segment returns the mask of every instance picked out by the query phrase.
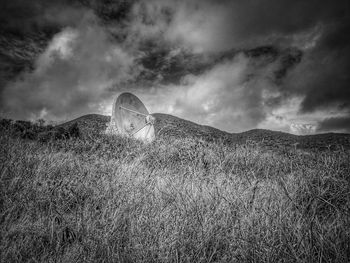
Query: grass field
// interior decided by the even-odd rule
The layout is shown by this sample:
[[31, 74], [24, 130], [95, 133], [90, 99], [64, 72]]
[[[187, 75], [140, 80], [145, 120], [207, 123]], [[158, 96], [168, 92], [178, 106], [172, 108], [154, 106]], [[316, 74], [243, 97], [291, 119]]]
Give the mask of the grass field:
[[218, 141], [211, 142], [194, 138], [161, 138], [148, 145], [125, 137], [96, 134], [47, 140], [19, 138], [9, 129], [2, 129], [0, 139], [0, 256], [1, 262], [350, 262], [350, 150], [343, 149], [319, 151], [294, 149], [275, 151], [251, 144], [229, 144]]

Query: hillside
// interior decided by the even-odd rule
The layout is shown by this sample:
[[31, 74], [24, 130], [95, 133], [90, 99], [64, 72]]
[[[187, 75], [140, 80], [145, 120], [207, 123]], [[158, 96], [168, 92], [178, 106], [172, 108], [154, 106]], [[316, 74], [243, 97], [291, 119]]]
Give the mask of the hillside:
[[[274, 149], [292, 148], [325, 150], [328, 149], [336, 150], [337, 149], [350, 148], [350, 134], [329, 133], [321, 134], [299, 136], [283, 132], [261, 129], [255, 129], [239, 133], [230, 133], [208, 126], [202, 125], [167, 114], [156, 113], [153, 114], [156, 118], [155, 128], [157, 135], [161, 137], [180, 138], [199, 138], [206, 141], [222, 141], [228, 144], [258, 144], [262, 146]], [[101, 132], [105, 130], [111, 117], [97, 114], [88, 114], [60, 125], [58, 126], [67, 127], [77, 122], [79, 128], [83, 133], [92, 132]]]
[[[317, 141], [334, 142], [349, 136], [329, 134], [310, 136], [298, 136], [266, 130], [253, 130], [238, 134], [229, 134], [207, 126], [203, 126], [168, 115], [157, 114], [156, 129], [160, 137], [150, 145], [122, 136], [109, 136], [101, 133], [108, 122], [109, 117], [98, 115], [87, 115], [55, 127], [47, 127], [35, 123], [4, 120], [0, 122], [0, 262], [188, 262], [350, 262], [350, 218], [349, 214], [350, 200], [350, 150], [339, 151], [299, 150], [282, 146], [279, 150], [267, 150], [263, 145], [304, 141], [311, 145]], [[209, 139], [217, 138], [216, 142], [205, 141], [197, 138]]]
[[65, 128], [75, 123], [77, 123], [77, 124], [79, 128], [83, 133], [92, 132], [101, 132], [105, 130], [106, 129], [106, 125], [108, 124], [110, 120], [110, 116], [106, 116], [98, 114], [88, 114], [64, 123], [57, 125]]

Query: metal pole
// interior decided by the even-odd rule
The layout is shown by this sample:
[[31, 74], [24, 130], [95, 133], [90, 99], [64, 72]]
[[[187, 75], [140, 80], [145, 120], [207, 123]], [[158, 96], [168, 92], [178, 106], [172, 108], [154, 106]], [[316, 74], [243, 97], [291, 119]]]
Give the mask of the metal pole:
[[142, 116], [147, 117], [148, 115], [142, 113], [129, 109], [122, 106], [119, 106], [120, 109], [123, 109], [131, 112]]
[[133, 133], [132, 135], [134, 135], [145, 127], [151, 123], [147, 122], [145, 125]]

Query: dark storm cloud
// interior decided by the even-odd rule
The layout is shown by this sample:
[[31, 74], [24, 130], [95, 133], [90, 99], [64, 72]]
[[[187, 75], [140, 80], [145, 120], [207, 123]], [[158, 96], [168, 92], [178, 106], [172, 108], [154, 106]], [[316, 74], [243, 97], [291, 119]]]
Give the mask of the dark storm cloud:
[[[104, 109], [103, 101], [111, 99], [111, 88], [116, 85], [121, 85], [137, 73], [139, 67], [133, 63], [134, 57], [132, 53], [115, 43], [101, 20], [93, 10], [86, 7], [90, 5], [102, 13], [101, 6], [91, 1], [83, 5], [77, 2], [61, 1], [54, 1], [48, 4], [44, 1], [34, 1], [31, 5], [25, 2], [23, 7], [19, 1], [7, 4], [8, 20], [13, 14], [13, 22], [3, 25], [2, 30], [5, 36], [1, 38], [0, 55], [7, 60], [0, 64], [2, 70], [1, 105], [1, 112], [13, 118], [29, 118], [33, 119], [41, 117], [52, 119], [65, 119], [91, 112], [98, 112]], [[48, 26], [55, 29], [52, 36], [44, 35]], [[19, 22], [27, 23], [27, 28], [20, 28]], [[23, 11], [28, 8], [28, 12]]]
[[39, 55], [43, 53], [53, 36], [61, 31], [65, 26], [76, 26], [87, 11], [82, 5], [79, 5], [73, 1], [53, 1], [35, 0], [31, 1], [11, 0], [1, 0], [0, 17], [0, 95], [1, 109], [3, 112], [6, 102], [3, 93], [5, 87], [9, 81], [13, 81], [17, 78], [24, 72], [29, 72], [33, 70], [35, 61]]
[[313, 48], [306, 52], [301, 64], [291, 73], [285, 81], [284, 90], [285, 94], [294, 94], [304, 96], [300, 109], [300, 114], [306, 114], [322, 110], [330, 112], [341, 113], [344, 117], [336, 118], [327, 118], [319, 123], [319, 127], [318, 131], [332, 130], [337, 131], [345, 131], [350, 115], [350, 76], [349, 72], [350, 66], [350, 39], [346, 36], [350, 35], [350, 17], [344, 17], [323, 26], [322, 34]]
[[[215, 51], [234, 48], [240, 46], [244, 48], [270, 44], [301, 45], [303, 41], [307, 41], [307, 33], [316, 26], [323, 23], [328, 24], [347, 16], [349, 12], [349, 6], [348, 1], [337, 1], [336, 5], [333, 1], [327, 0], [322, 2], [314, 0], [305, 1], [301, 0], [294, 1], [288, 0], [267, 0], [255, 1], [251, 0], [243, 1], [237, 0], [231, 1], [194, 0], [190, 1], [150, 0], [152, 1], [143, 1], [148, 8], [142, 8], [142, 14], [152, 14], [155, 21], [158, 27], [167, 26], [167, 37], [172, 40], [176, 40], [191, 44], [200, 50]], [[164, 21], [170, 19], [161, 15], [166, 9], [171, 15], [170, 22]], [[300, 35], [297, 39], [297, 33], [305, 33], [304, 40]]]
[[45, 50], [45, 48], [52, 37], [61, 30], [64, 26], [73, 26], [79, 21], [86, 11], [76, 5], [67, 5], [68, 1], [52, 1], [36, 0], [32, 1], [10, 0], [1, 0], [0, 17], [0, 94], [7, 81], [14, 79], [22, 71], [33, 69], [33, 63], [36, 57]]
[[327, 118], [320, 123], [317, 129], [320, 132], [331, 132], [329, 131], [343, 132], [350, 133], [350, 117], [334, 117], [330, 118]]
[[[350, 37], [350, 12], [350, 1], [344, 1], [299, 1], [248, 1], [247, 5], [235, 6], [237, 14], [242, 14], [237, 21], [240, 21], [238, 33], [234, 34], [248, 43], [256, 39], [261, 42], [275, 40], [278, 45], [294, 45], [306, 49], [301, 63], [280, 87], [282, 96], [293, 94], [304, 96], [301, 107], [301, 113], [324, 109], [330, 110], [335, 108], [350, 110], [350, 76], [349, 72], [350, 66]], [[305, 32], [314, 28], [318, 28], [320, 34], [313, 44], [307, 37], [303, 40], [293, 40], [298, 33]]]
[[350, 65], [350, 39], [346, 37], [350, 32], [350, 20], [339, 22], [335, 24], [325, 27], [325, 34], [319, 40], [316, 46], [304, 57], [304, 61], [297, 69], [295, 74], [291, 75], [290, 81], [298, 85], [291, 84], [291, 88], [293, 92], [297, 92], [306, 95], [301, 108], [301, 112], [309, 112], [318, 109], [333, 107], [344, 108], [350, 109], [350, 87], [349, 89], [350, 77], [349, 73]]
[[162, 46], [163, 47], [150, 49], [147, 54], [141, 57], [139, 61], [144, 68], [143, 74], [139, 77], [143, 80], [147, 80], [151, 83], [158, 82], [165, 85], [170, 84], [179, 84], [185, 75], [200, 75], [218, 64], [232, 60], [238, 55], [243, 54], [248, 58], [252, 60], [260, 61], [268, 64], [273, 63], [277, 63], [273, 78], [277, 81], [283, 79], [290, 69], [300, 62], [303, 53], [297, 49], [283, 49], [272, 46], [263, 46], [251, 49], [239, 50], [234, 49], [210, 54], [192, 53], [187, 50], [179, 49], [180, 48], [172, 50], [171, 48]]
[[46, 1], [42, 0], [25, 1], [19, 0], [1, 0], [0, 19], [1, 24], [0, 29], [3, 34], [12, 34], [18, 37], [22, 37], [31, 34], [44, 33], [49, 36], [59, 31], [63, 26], [72, 26], [78, 22], [84, 11], [84, 6], [79, 1], [59, 0]]

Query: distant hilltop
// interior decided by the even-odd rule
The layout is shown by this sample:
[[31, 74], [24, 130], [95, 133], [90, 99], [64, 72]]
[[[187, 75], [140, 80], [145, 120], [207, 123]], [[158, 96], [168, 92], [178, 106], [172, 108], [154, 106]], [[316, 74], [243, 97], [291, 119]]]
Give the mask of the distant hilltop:
[[[231, 144], [258, 144], [265, 147], [272, 148], [282, 148], [291, 147], [301, 149], [338, 150], [350, 148], [350, 134], [330, 133], [298, 136], [283, 132], [261, 129], [255, 129], [239, 133], [229, 133], [209, 126], [197, 124], [193, 122], [186, 120], [167, 114], [156, 113], [152, 114], [156, 119], [155, 126], [156, 136], [161, 137], [183, 138], [188, 137], [201, 139], [207, 141], [220, 141]], [[98, 114], [88, 114], [59, 125], [65, 127], [76, 123], [82, 133], [92, 132], [104, 132], [110, 121], [110, 116], [106, 116]]]

